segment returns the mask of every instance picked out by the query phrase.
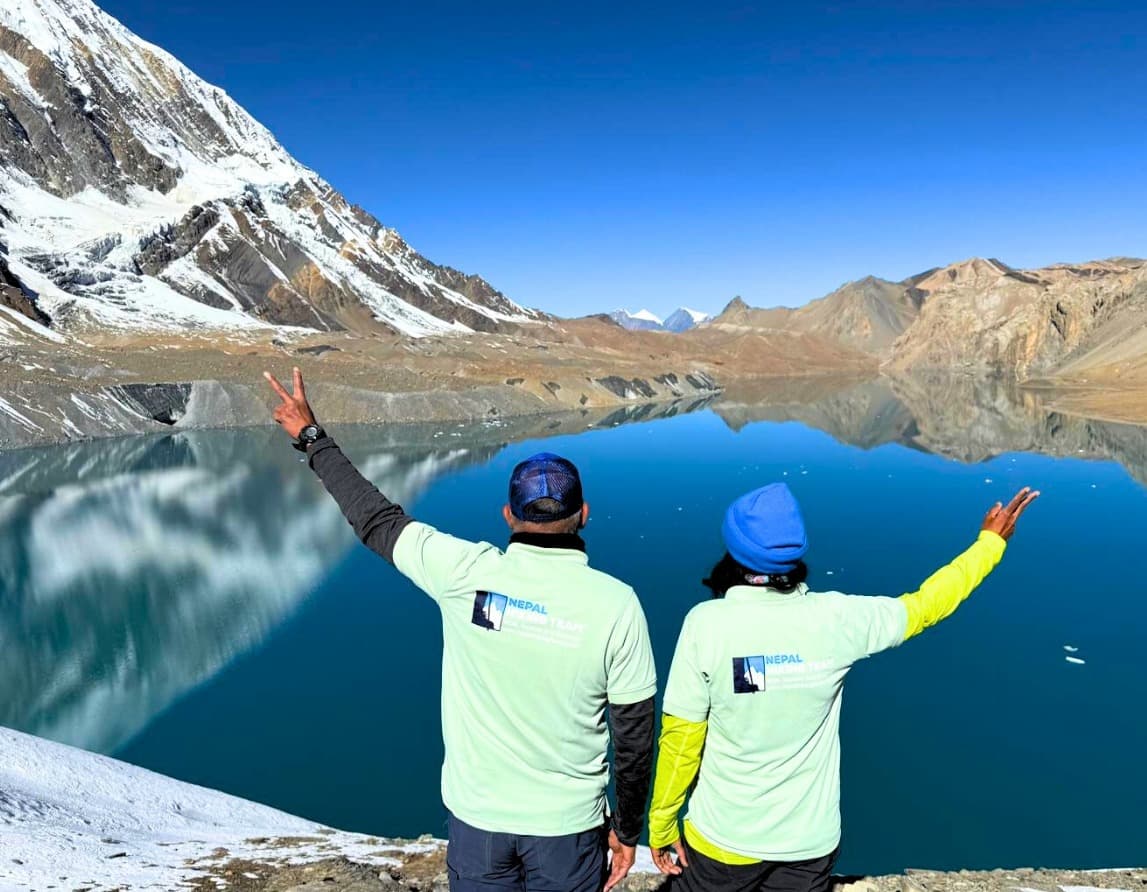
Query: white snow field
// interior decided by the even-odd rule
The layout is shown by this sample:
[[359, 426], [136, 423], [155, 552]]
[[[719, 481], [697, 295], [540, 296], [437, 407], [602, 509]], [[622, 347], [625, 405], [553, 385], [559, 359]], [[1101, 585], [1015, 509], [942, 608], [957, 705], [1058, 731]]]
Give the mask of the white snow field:
[[[235, 858], [272, 863], [306, 863], [340, 855], [381, 869], [399, 864], [402, 856], [439, 850], [445, 842], [427, 837], [411, 843], [393, 844], [377, 838], [335, 830], [244, 799], [185, 783], [106, 757], [0, 727], [0, 891], [84, 888], [96, 892], [125, 888], [134, 890], [171, 890], [207, 874], [205, 870]], [[655, 873], [647, 849], [640, 846], [634, 872]]]
[[[375, 838], [336, 831], [280, 811], [219, 792], [188, 784], [115, 760], [0, 727], [0, 890], [92, 889], [170, 890], [193, 878], [205, 876], [204, 867], [234, 858], [299, 863], [339, 855], [382, 868], [398, 863], [398, 855], [435, 850], [443, 844], [432, 839], [390, 848]], [[292, 845], [275, 847], [275, 838], [292, 837]]]

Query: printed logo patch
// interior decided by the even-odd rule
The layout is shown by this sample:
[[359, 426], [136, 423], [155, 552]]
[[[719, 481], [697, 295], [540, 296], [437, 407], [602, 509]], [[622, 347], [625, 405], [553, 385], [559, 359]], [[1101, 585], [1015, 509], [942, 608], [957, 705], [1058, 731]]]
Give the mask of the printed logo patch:
[[499, 594], [494, 592], [478, 591], [474, 601], [471, 623], [486, 630], [501, 631], [508, 599], [506, 595]]
[[766, 685], [765, 679], [766, 667], [765, 657], [761, 655], [756, 656], [736, 657], [732, 659], [733, 675], [733, 689], [735, 694], [764, 692]]

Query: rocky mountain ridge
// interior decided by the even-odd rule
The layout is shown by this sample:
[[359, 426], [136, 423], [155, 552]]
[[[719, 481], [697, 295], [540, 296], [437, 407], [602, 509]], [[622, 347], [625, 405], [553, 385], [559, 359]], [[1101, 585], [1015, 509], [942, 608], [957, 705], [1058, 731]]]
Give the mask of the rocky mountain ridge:
[[1043, 379], [1082, 380], [1098, 378], [1110, 383], [1147, 380], [1147, 261], [1127, 257], [1020, 271], [994, 259], [974, 258], [894, 282], [873, 277], [846, 284], [829, 295], [799, 308], [752, 308], [736, 299], [708, 327], [728, 331], [763, 331], [814, 334], [878, 359], [883, 365], [899, 370], [953, 370], [972, 373], [1007, 372], [1022, 380]]
[[279, 326], [421, 335], [446, 332], [489, 331], [539, 319], [540, 314], [517, 305], [480, 278], [426, 260], [389, 229], [298, 162], [256, 121], [223, 91], [201, 80], [171, 55], [142, 40], [88, 0], [23, 0], [0, 5], [0, 236], [8, 257], [8, 275], [24, 292], [21, 314], [42, 324], [44, 315], [64, 330], [242, 330]]

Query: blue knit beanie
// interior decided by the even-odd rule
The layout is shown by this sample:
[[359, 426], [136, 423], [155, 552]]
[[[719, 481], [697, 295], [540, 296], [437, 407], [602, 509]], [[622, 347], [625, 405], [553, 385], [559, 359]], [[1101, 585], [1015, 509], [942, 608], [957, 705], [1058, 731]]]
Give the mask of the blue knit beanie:
[[728, 551], [733, 558], [748, 569], [765, 574], [791, 572], [806, 552], [808, 547], [804, 523], [798, 504], [788, 486], [783, 483], [773, 483], [741, 496], [729, 506], [723, 522], [722, 533]]

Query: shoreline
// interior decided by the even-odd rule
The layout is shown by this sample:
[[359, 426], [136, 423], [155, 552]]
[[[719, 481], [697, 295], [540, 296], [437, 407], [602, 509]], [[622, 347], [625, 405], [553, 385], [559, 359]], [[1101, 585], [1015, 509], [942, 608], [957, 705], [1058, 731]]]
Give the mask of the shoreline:
[[[1058, 413], [1078, 421], [1147, 427], [1147, 416], [1138, 409], [1145, 395], [1139, 390], [1052, 385], [1046, 382], [1021, 382], [981, 376], [893, 376], [882, 373], [863, 375], [819, 371], [801, 375], [743, 376], [720, 380], [702, 370], [683, 373], [666, 372], [661, 376], [584, 378], [577, 401], [563, 397], [560, 382], [544, 382], [541, 394], [524, 379], [512, 378], [501, 384], [477, 382], [469, 388], [390, 391], [357, 387], [323, 378], [308, 388], [323, 408], [322, 422], [339, 425], [439, 425], [519, 422], [552, 416], [597, 415], [611, 411], [634, 413], [646, 407], [675, 407], [682, 412], [723, 404], [767, 406], [811, 402], [865, 385], [885, 386], [897, 393], [904, 383], [920, 380], [975, 385], [988, 382], [1006, 389], [1017, 404], [1033, 400], [1044, 413]], [[17, 383], [11, 391], [0, 390], [0, 454], [25, 449], [78, 444], [118, 438], [199, 431], [259, 428], [270, 424], [270, 403], [261, 382], [202, 379], [171, 382], [130, 382], [88, 390]], [[60, 419], [54, 429], [32, 415], [29, 405], [35, 403], [47, 418]]]

